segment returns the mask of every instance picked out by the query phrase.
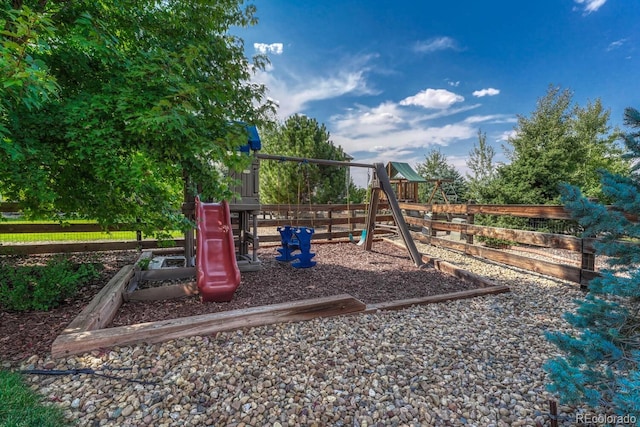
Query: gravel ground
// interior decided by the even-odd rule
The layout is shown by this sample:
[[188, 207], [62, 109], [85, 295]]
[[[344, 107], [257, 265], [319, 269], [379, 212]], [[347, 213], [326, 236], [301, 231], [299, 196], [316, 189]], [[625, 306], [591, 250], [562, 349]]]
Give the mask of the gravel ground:
[[[222, 426], [324, 426], [420, 425], [431, 426], [520, 426], [549, 425], [548, 400], [554, 398], [545, 391], [544, 361], [555, 354], [555, 348], [545, 341], [543, 332], [567, 329], [560, 315], [574, 307], [572, 301], [583, 294], [576, 285], [470, 258], [442, 249], [419, 245], [419, 250], [511, 287], [510, 293], [411, 308], [405, 310], [258, 327], [204, 337], [184, 338], [161, 344], [120, 347], [61, 360], [35, 356], [23, 363], [22, 368], [68, 369], [91, 368], [122, 379], [82, 374], [54, 377], [31, 375], [27, 380], [47, 398], [65, 407], [69, 416], [83, 426], [188, 426], [197, 425]], [[576, 415], [585, 409], [559, 406], [559, 426], [575, 425]]]

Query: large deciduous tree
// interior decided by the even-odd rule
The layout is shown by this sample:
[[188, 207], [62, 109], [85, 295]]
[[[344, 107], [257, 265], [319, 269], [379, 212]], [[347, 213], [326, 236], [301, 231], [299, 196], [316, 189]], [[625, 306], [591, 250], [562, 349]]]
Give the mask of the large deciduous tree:
[[[306, 162], [272, 161], [262, 161], [260, 169], [261, 191], [261, 201], [265, 203], [279, 203], [284, 204], [341, 202], [345, 201], [348, 183], [352, 203], [355, 195], [362, 195], [355, 188], [352, 182], [347, 183], [348, 176], [346, 167], [322, 165]], [[286, 119], [284, 123], [264, 131], [262, 135], [264, 150], [267, 154], [297, 157], [307, 159], [323, 159], [345, 161], [348, 157], [341, 147], [334, 145], [325, 126], [315, 119], [296, 114]]]
[[206, 198], [224, 199], [230, 196], [229, 185], [221, 169], [241, 167], [248, 157], [238, 155], [237, 148], [248, 140], [242, 122], [260, 124], [267, 119], [272, 104], [264, 100], [264, 87], [250, 83], [252, 68], [265, 66], [265, 57], [256, 57], [252, 63], [245, 57], [242, 40], [228, 33], [233, 26], [255, 25], [255, 7], [242, 5], [242, 0], [225, 0], [101, 2], [89, 1], [7, 1], [1, 6], [3, 34], [0, 71], [4, 84], [0, 108], [0, 192], [8, 199], [20, 202], [28, 213], [43, 215], [61, 211], [97, 219], [104, 225], [137, 219], [151, 227], [174, 225], [180, 220], [183, 178], [189, 177], [190, 190], [197, 190]]
[[601, 102], [598, 98], [595, 102], [589, 102], [585, 108], [575, 107], [572, 119], [572, 130], [578, 143], [576, 147], [578, 162], [569, 183], [578, 186], [586, 197], [606, 200], [605, 194], [602, 190], [601, 179], [601, 171], [607, 171], [613, 174], [630, 175], [630, 164], [623, 154], [623, 149], [615, 142], [620, 140], [621, 134], [619, 129], [612, 129], [609, 124], [610, 112], [602, 106]]
[[609, 112], [604, 110], [599, 100], [589, 104], [584, 108], [572, 104], [572, 93], [568, 90], [561, 90], [556, 87], [550, 87], [546, 95], [538, 100], [537, 107], [530, 117], [519, 116], [514, 135], [509, 138], [507, 152], [510, 163], [497, 167], [497, 177], [481, 191], [483, 199], [493, 203], [510, 204], [559, 204], [560, 196], [559, 184], [570, 183], [584, 189], [585, 193], [591, 197], [601, 197], [598, 171], [603, 168], [618, 172], [624, 172], [629, 166], [620, 156], [620, 148], [615, 143], [618, 131], [612, 132], [608, 124]]
[[607, 267], [600, 271], [601, 275], [589, 282], [589, 294], [579, 303], [576, 312], [565, 313], [565, 318], [576, 332], [556, 332], [547, 334], [550, 341], [557, 345], [564, 355], [551, 360], [545, 365], [551, 380], [550, 389], [559, 394], [562, 401], [571, 403], [584, 402], [604, 413], [632, 416], [640, 420], [640, 304], [640, 248], [638, 244], [640, 233], [637, 222], [624, 214], [640, 215], [640, 131], [640, 112], [634, 109], [626, 109], [625, 121], [633, 130], [626, 134], [624, 139], [629, 159], [635, 161], [630, 175], [622, 175], [604, 171], [602, 177], [602, 192], [612, 201], [613, 209], [584, 197], [578, 187], [568, 185], [563, 187], [563, 200], [571, 213], [584, 226], [586, 235], [599, 237], [601, 241], [595, 244], [597, 255], [607, 257]]

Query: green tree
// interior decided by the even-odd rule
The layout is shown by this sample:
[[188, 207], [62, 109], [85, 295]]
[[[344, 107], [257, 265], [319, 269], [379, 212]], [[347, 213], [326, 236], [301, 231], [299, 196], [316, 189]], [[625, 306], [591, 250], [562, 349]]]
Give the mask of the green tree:
[[496, 166], [493, 161], [495, 154], [495, 149], [486, 143], [486, 134], [478, 129], [478, 145], [474, 144], [473, 148], [469, 153], [469, 157], [467, 161], [467, 165], [471, 173], [467, 173], [468, 191], [468, 197], [473, 200], [479, 203], [483, 203], [482, 196], [482, 189], [487, 187], [494, 178], [496, 173]]
[[[260, 169], [261, 199], [264, 203], [280, 203], [284, 204], [342, 202], [346, 201], [347, 185], [347, 171], [345, 167], [321, 165], [306, 162], [262, 161]], [[262, 132], [264, 152], [274, 155], [290, 156], [308, 159], [324, 159], [344, 161], [347, 157], [341, 147], [334, 145], [324, 124], [319, 124], [317, 120], [300, 115], [292, 115], [282, 124]], [[359, 194], [351, 181], [349, 190], [352, 201]]]
[[6, 127], [0, 146], [0, 187], [5, 198], [21, 202], [28, 214], [53, 216], [60, 211], [97, 219], [104, 225], [138, 219], [151, 228], [174, 226], [181, 221], [180, 208], [184, 178], [188, 178], [190, 190], [199, 192], [204, 198], [222, 199], [230, 197], [229, 182], [219, 169], [243, 167], [249, 159], [237, 153], [237, 147], [247, 141], [246, 130], [238, 122], [263, 124], [273, 107], [264, 98], [264, 87], [250, 83], [251, 69], [265, 66], [264, 57], [256, 57], [252, 63], [245, 57], [242, 40], [228, 33], [232, 27], [256, 24], [254, 6], [241, 7], [242, 0], [155, 1], [115, 2], [26, 0], [4, 3], [2, 7], [5, 41], [2, 46], [2, 77], [17, 75], [15, 86], [9, 86], [12, 96], [3, 99], [2, 124]]
[[599, 186], [593, 184], [601, 167], [622, 171], [627, 168], [626, 162], [619, 157], [619, 150], [614, 143], [616, 133], [609, 135], [609, 112], [603, 110], [600, 101], [590, 104], [585, 109], [572, 104], [572, 93], [568, 90], [561, 90], [556, 87], [549, 87], [547, 94], [538, 100], [537, 107], [530, 117], [519, 116], [515, 135], [509, 138], [506, 150], [511, 163], [497, 167], [497, 176], [488, 186], [481, 190], [482, 198], [493, 203], [512, 204], [557, 204], [560, 199], [559, 184], [568, 183], [587, 189], [590, 195], [596, 196], [600, 194]]
[[563, 201], [570, 212], [585, 228], [586, 236], [597, 236], [601, 239], [596, 245], [596, 254], [607, 257], [607, 267], [601, 270], [601, 275], [589, 282], [589, 292], [583, 300], [578, 302], [577, 311], [565, 313], [565, 318], [576, 332], [559, 332], [547, 334], [548, 339], [563, 352], [565, 356], [552, 359], [545, 366], [551, 380], [550, 389], [558, 394], [563, 402], [581, 402], [610, 413], [640, 417], [640, 297], [640, 247], [637, 243], [640, 238], [640, 230], [637, 223], [622, 213], [640, 216], [640, 162], [640, 112], [630, 108], [625, 111], [625, 123], [633, 129], [625, 135], [624, 140], [628, 153], [627, 158], [635, 161], [630, 175], [622, 175], [604, 171], [601, 179], [603, 193], [613, 200], [613, 209], [608, 209], [605, 205], [588, 200], [576, 186], [563, 186]]
[[[416, 165], [416, 172], [427, 180], [431, 180], [440, 179], [446, 181], [441, 183], [441, 187], [451, 203], [460, 203], [467, 200], [467, 184], [463, 176], [457, 170], [454, 166], [449, 164], [445, 155], [438, 149], [431, 149], [425, 156], [424, 162]], [[420, 200], [426, 202], [432, 193], [436, 183], [431, 181], [424, 184], [420, 184], [419, 195]], [[444, 200], [440, 191], [437, 190], [431, 203], [443, 203]]]
[[2, 31], [2, 37], [0, 41], [0, 77], [2, 81], [0, 88], [0, 139], [6, 144], [10, 143], [9, 125], [8, 120], [12, 111], [18, 106], [32, 110], [38, 108], [44, 103], [56, 95], [58, 87], [46, 64], [41, 58], [48, 50], [46, 40], [51, 38], [55, 31], [51, 22], [48, 17], [25, 6], [19, 9], [12, 8], [6, 1], [0, 8], [0, 27]]
[[577, 151], [577, 157], [582, 160], [577, 163], [574, 173], [568, 182], [579, 187], [585, 196], [604, 200], [604, 194], [601, 189], [601, 176], [600, 171], [605, 170], [615, 174], [629, 175], [630, 163], [623, 158], [623, 149], [616, 143], [620, 138], [620, 129], [612, 129], [608, 122], [610, 118], [610, 111], [604, 109], [599, 98], [594, 103], [589, 102], [585, 108], [575, 107], [571, 125], [579, 144], [575, 147]]
[[349, 203], [364, 203], [368, 196], [368, 192], [366, 188], [356, 186], [352, 179], [351, 179], [349, 190]]

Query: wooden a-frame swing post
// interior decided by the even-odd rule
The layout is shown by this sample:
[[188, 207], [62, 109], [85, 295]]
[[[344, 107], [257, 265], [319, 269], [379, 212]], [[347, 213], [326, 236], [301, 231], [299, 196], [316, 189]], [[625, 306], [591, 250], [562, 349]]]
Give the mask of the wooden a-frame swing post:
[[436, 183], [435, 184], [433, 189], [426, 203], [427, 204], [431, 204], [434, 197], [437, 191], [440, 190], [440, 192], [444, 200], [446, 205], [449, 205], [449, 201], [447, 196], [442, 187], [442, 183], [445, 182], [453, 182], [453, 180], [451, 179], [430, 179], [427, 181], [432, 182]]
[[369, 251], [372, 249], [375, 227], [375, 220], [378, 209], [381, 193], [384, 192], [391, 209], [393, 217], [399, 232], [414, 264], [418, 267], [423, 266], [422, 256], [418, 251], [403, 216], [389, 178], [386, 169], [382, 163], [375, 163], [373, 166], [374, 171], [370, 195], [370, 203], [368, 215], [366, 221], [366, 231], [365, 250]]

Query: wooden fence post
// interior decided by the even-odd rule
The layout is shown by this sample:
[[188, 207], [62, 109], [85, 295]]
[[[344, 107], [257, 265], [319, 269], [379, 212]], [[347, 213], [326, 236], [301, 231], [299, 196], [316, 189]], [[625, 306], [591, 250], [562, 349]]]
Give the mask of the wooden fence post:
[[[136, 232], [136, 240], [138, 244], [138, 251], [141, 251], [142, 249], [142, 231], [139, 229], [137, 229]], [[138, 217], [136, 220], [136, 223], [140, 224], [140, 220]]]
[[[195, 222], [195, 196], [191, 191], [189, 187], [189, 176], [183, 171], [184, 186], [183, 191], [183, 197], [182, 212], [188, 220]], [[184, 240], [184, 254], [186, 261], [186, 266], [195, 266], [194, 259], [195, 261], [195, 229], [190, 228], [185, 231]]]
[[584, 271], [588, 271], [595, 272], [595, 255], [593, 252], [591, 243], [594, 238], [586, 238], [584, 237], [580, 239], [581, 241], [581, 262], [580, 281], [580, 285], [581, 289], [586, 290], [588, 289], [588, 281], [594, 276], [583, 277], [585, 276]]
[[[329, 235], [328, 240], [331, 241], [332, 239], [332, 209], [330, 206], [328, 209], [328, 215], [329, 222], [327, 226], [327, 231]], [[330, 205], [331, 203], [329, 200], [328, 204]]]
[[429, 227], [430, 235], [432, 237], [436, 237], [437, 235], [437, 231], [433, 226], [433, 221], [437, 221], [438, 219], [438, 217], [436, 213], [434, 212], [432, 212], [431, 219], [431, 223]]
[[[469, 224], [474, 224], [474, 221], [475, 215], [469, 213], [469, 205], [472, 205], [476, 203], [473, 201], [469, 201], [468, 200], [466, 210], [467, 208], [466, 223]], [[474, 235], [469, 233], [466, 233], [466, 243], [470, 245], [474, 245]]]
[[[428, 216], [429, 219], [425, 219], [428, 217], [427, 216], [426, 214], [423, 218], [424, 223], [423, 223], [421, 232], [424, 237], [427, 244], [431, 244], [431, 236], [433, 236], [432, 231], [433, 231], [432, 222], [432, 216]], [[425, 230], [429, 232], [425, 234]]]

